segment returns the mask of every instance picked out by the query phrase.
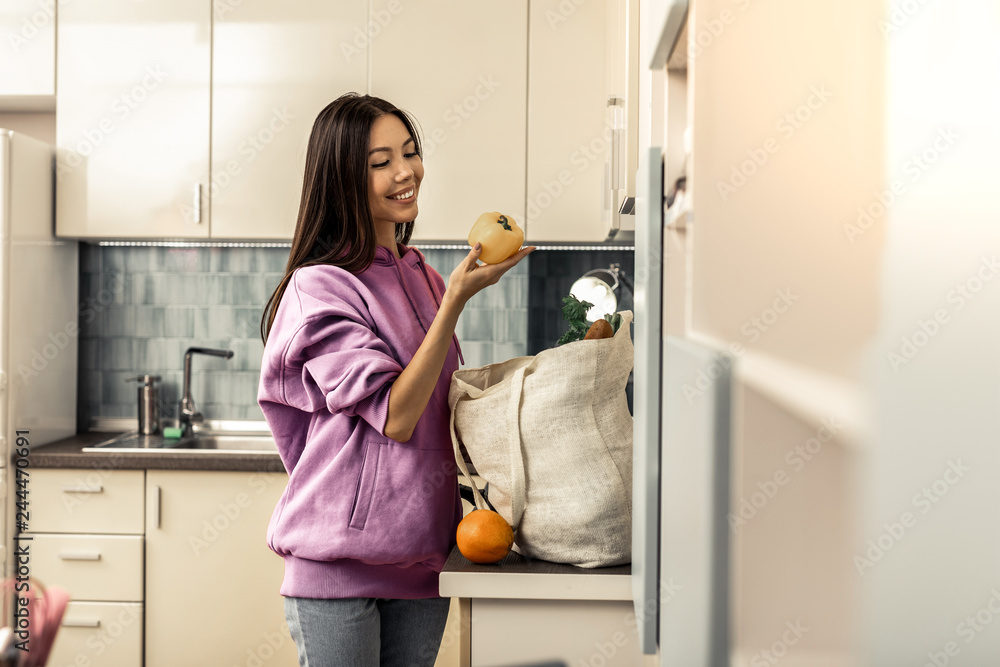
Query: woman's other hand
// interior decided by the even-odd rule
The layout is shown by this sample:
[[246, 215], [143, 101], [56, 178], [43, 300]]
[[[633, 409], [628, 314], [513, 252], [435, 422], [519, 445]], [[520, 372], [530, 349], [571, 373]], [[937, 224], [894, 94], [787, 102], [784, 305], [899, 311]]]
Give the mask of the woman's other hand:
[[504, 273], [514, 266], [534, 250], [536, 246], [526, 246], [507, 259], [497, 264], [479, 264], [478, 259], [481, 253], [481, 244], [477, 243], [470, 251], [466, 258], [458, 265], [450, 275], [449, 281], [445, 296], [457, 299], [463, 307], [474, 295], [487, 286], [496, 284]]

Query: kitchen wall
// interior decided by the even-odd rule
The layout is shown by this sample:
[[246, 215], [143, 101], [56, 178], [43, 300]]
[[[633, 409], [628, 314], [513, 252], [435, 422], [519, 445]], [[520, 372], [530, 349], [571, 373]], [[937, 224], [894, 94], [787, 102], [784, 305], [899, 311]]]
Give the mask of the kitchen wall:
[[[289, 250], [284, 247], [163, 247], [103, 246], [81, 243], [80, 301], [81, 305], [78, 405], [78, 429], [86, 430], [94, 418], [130, 418], [137, 414], [137, 384], [125, 380], [140, 374], [161, 375], [161, 414], [174, 417], [182, 390], [183, 354], [190, 345], [234, 350], [232, 360], [198, 356], [192, 364], [192, 392], [198, 409], [208, 418], [263, 420], [256, 399], [262, 347], [259, 330], [262, 307], [281, 278]], [[572, 281], [588, 270], [619, 261], [630, 275], [633, 267], [631, 250], [597, 251], [544, 250], [512, 269], [498, 284], [479, 293], [466, 306], [456, 328], [468, 368], [529, 354], [551, 346], [565, 328], [558, 308]], [[427, 260], [445, 279], [466, 254], [466, 250], [423, 248]], [[630, 294], [621, 306], [631, 308]]]
[[262, 350], [258, 331], [262, 305], [281, 277], [288, 248], [221, 248], [109, 247], [81, 243], [80, 272], [81, 304], [78, 405], [78, 427], [84, 431], [94, 417], [131, 417], [137, 414], [136, 383], [125, 383], [126, 378], [145, 373], [162, 376], [161, 414], [175, 417], [182, 386], [183, 353], [189, 345], [232, 349], [235, 354], [230, 361], [202, 356], [193, 360], [192, 392], [199, 410], [211, 419], [262, 419], [254, 400]]
[[[212, 247], [208, 248], [103, 246], [83, 243], [81, 247], [81, 279], [80, 366], [78, 394], [78, 427], [84, 431], [94, 418], [134, 417], [137, 411], [136, 384], [124, 381], [139, 374], [162, 375], [161, 406], [164, 416], [174, 416], [181, 392], [184, 351], [191, 346], [227, 348], [235, 352], [231, 360], [197, 356], [193, 361], [192, 392], [198, 408], [208, 419], [263, 419], [255, 400], [263, 345], [258, 332], [262, 307], [281, 278], [289, 250], [285, 247], [267, 248]], [[527, 354], [528, 268], [522, 263], [505, 276], [503, 280], [470, 300], [456, 327], [467, 366], [476, 366]], [[461, 250], [424, 249], [428, 262], [446, 278], [467, 252]]]

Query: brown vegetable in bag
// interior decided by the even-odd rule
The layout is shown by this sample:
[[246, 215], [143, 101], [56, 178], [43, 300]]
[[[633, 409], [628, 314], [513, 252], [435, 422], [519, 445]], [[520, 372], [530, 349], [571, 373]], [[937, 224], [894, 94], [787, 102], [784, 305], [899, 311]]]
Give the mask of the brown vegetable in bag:
[[595, 321], [590, 327], [584, 337], [584, 340], [602, 339], [611, 338], [614, 336], [614, 331], [611, 323], [602, 318]]

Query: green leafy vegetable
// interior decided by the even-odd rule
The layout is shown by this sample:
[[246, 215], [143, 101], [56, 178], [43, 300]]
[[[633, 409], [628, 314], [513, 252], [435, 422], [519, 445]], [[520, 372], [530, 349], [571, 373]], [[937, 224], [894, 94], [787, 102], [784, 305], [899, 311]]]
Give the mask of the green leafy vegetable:
[[[555, 346], [562, 345], [566, 343], [584, 339], [590, 327], [590, 323], [586, 319], [587, 312], [595, 305], [585, 301], [581, 301], [571, 294], [563, 298], [562, 315], [571, 328], [561, 336]], [[613, 333], [617, 333], [623, 321], [621, 313], [605, 314], [604, 319], [611, 324]]]
[[560, 337], [555, 346], [583, 339], [587, 332], [590, 325], [586, 319], [586, 313], [595, 305], [586, 301], [581, 301], [571, 294], [562, 299], [562, 311], [563, 319], [569, 324], [570, 329]]
[[608, 321], [612, 326], [613, 332], [617, 333], [621, 325], [622, 321], [622, 317], [619, 312], [613, 315], [609, 314], [605, 314], [604, 319]]

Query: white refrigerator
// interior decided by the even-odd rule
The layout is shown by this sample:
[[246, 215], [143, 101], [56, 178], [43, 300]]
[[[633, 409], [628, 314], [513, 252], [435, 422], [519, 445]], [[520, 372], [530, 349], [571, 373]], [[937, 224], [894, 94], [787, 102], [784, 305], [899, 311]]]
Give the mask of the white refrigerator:
[[[0, 485], [3, 489], [0, 521], [4, 539], [0, 552], [6, 577], [12, 574], [16, 565], [10, 555], [18, 502], [16, 466], [12, 458], [19, 430], [33, 448], [76, 433], [76, 406], [79, 311], [78, 241], [54, 238], [54, 147], [24, 135], [0, 128], [0, 426]], [[21, 480], [30, 524], [31, 501], [31, 456], [29, 452]]]
[[648, 71], [665, 69], [673, 51], [684, 50], [689, 0], [647, 0], [639, 6], [644, 25], [640, 39], [640, 111], [638, 175], [636, 181], [635, 326], [632, 591], [641, 649], [660, 666], [719, 667], [730, 664], [732, 607], [729, 564], [732, 548], [726, 517], [730, 502], [732, 401], [731, 392], [735, 358], [694, 338], [689, 327], [668, 335], [664, 314], [678, 311], [681, 305], [668, 301], [679, 293], [668, 281], [687, 281], [687, 250], [668, 239], [668, 228], [685, 229], [685, 234], [697, 233], [679, 196], [667, 211], [667, 193], [678, 176], [687, 175], [683, 155], [686, 101], [673, 99], [678, 91], [666, 77], [654, 82]]
[[[640, 163], [636, 223], [635, 337], [632, 590], [640, 644], [645, 655], [658, 655], [658, 664], [666, 666], [711, 667], [727, 666], [730, 647], [729, 531], [725, 520], [729, 504], [731, 383], [734, 361], [729, 355], [696, 342], [663, 333], [663, 165], [662, 148], [652, 147]], [[693, 396], [689, 389], [701, 374], [712, 379]]]

